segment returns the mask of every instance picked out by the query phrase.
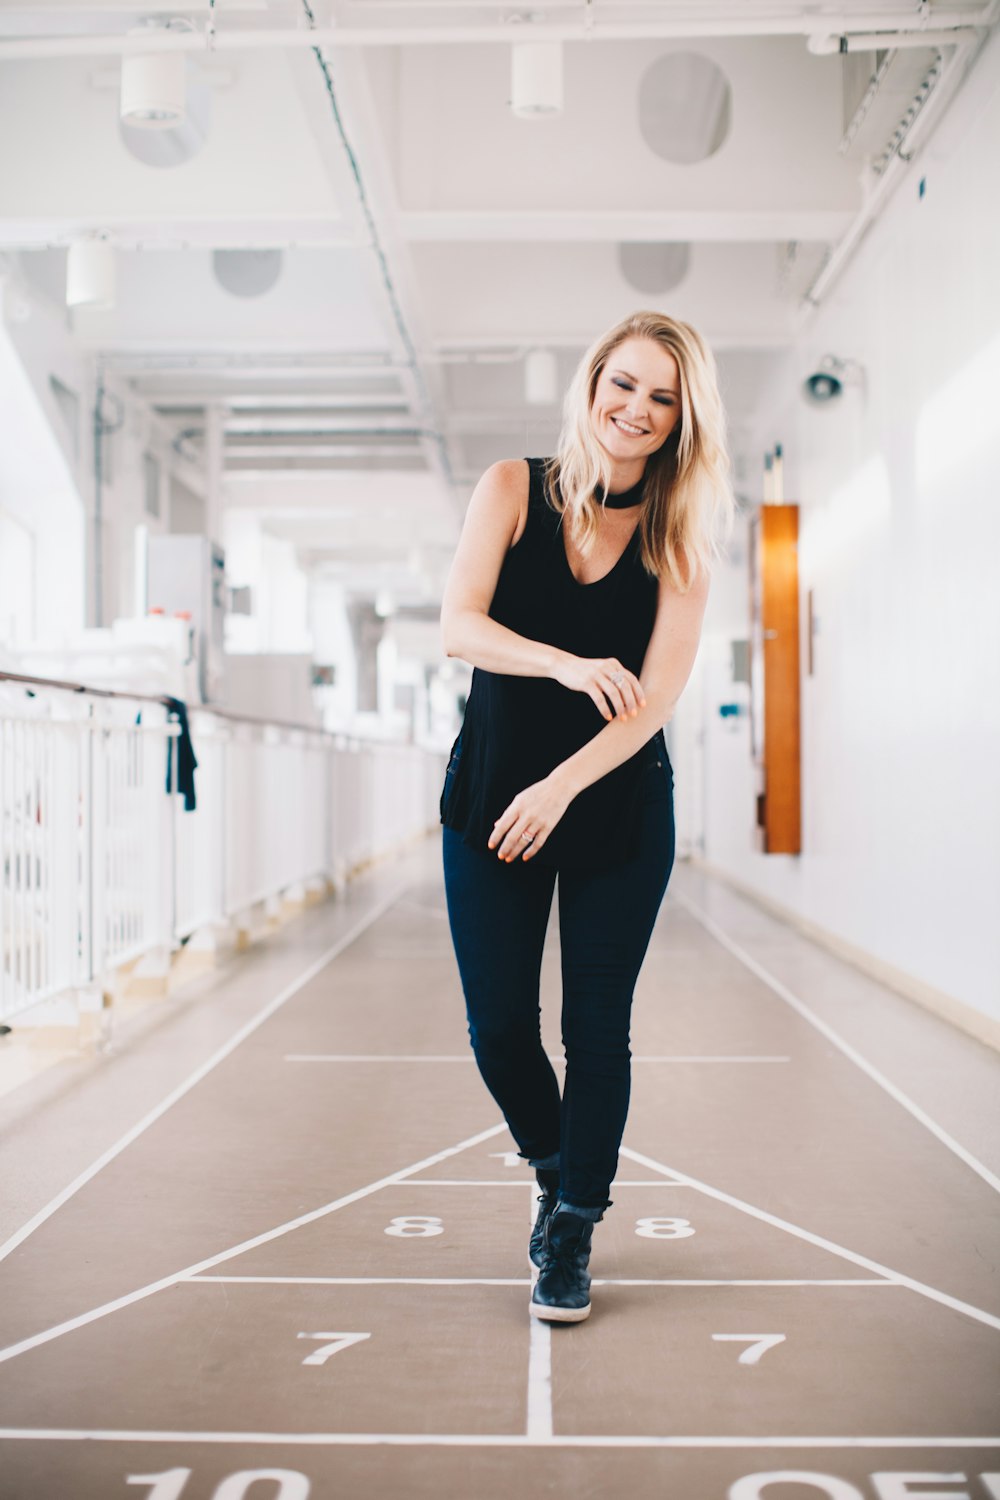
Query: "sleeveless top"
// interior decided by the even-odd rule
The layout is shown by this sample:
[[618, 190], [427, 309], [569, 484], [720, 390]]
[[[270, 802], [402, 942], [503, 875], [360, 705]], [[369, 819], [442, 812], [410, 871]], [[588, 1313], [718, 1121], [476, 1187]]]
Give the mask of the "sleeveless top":
[[[560, 515], [549, 505], [544, 492], [544, 459], [529, 458], [529, 511], [522, 536], [505, 556], [488, 616], [527, 639], [544, 642], [585, 658], [614, 656], [638, 678], [656, 615], [659, 584], [642, 567], [638, 524], [618, 562], [601, 578], [586, 585], [575, 579], [566, 556]], [[609, 724], [587, 692], [568, 689], [552, 679], [495, 673], [475, 667], [462, 728], [452, 747], [439, 809], [442, 825], [461, 833], [466, 844], [489, 854], [488, 840], [496, 821], [519, 792], [548, 774]], [[648, 744], [579, 793], [529, 864], [598, 868], [623, 863], [636, 854], [642, 809], [642, 769], [648, 757]], [[668, 760], [661, 728], [653, 735]], [[609, 506], [624, 499], [613, 495]]]

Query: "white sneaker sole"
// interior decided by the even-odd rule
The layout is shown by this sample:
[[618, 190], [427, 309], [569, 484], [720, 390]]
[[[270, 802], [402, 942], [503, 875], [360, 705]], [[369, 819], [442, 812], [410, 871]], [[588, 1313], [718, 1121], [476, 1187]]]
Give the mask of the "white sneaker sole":
[[589, 1317], [591, 1310], [591, 1303], [582, 1308], [568, 1308], [548, 1307], [529, 1302], [529, 1311], [532, 1316], [545, 1321], [568, 1322], [575, 1322], [582, 1321]]

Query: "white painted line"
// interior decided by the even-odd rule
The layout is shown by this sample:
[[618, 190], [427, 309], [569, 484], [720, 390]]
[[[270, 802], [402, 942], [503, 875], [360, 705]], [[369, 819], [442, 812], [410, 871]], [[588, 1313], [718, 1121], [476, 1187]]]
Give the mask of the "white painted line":
[[553, 1432], [551, 1354], [551, 1326], [536, 1317], [529, 1317], [529, 1357], [527, 1391], [527, 1420], [526, 1435], [528, 1439], [551, 1439]]
[[93, 1441], [139, 1443], [230, 1444], [235, 1445], [265, 1443], [286, 1446], [407, 1446], [610, 1448], [754, 1449], [771, 1448], [821, 1449], [826, 1448], [867, 1449], [885, 1448], [911, 1450], [947, 1448], [976, 1449], [1000, 1448], [1000, 1437], [940, 1436], [903, 1436], [777, 1435], [764, 1437], [684, 1435], [658, 1436], [614, 1435], [579, 1435], [530, 1438], [520, 1434], [342, 1433], [113, 1430], [0, 1428], [0, 1440], [53, 1441]]
[[353, 1192], [182, 1270], [62, 1323], [0, 1351], [1, 1363], [141, 1300], [186, 1279], [326, 1216], [377, 1191], [386, 1185], [401, 1181], [410, 1173], [421, 1170], [507, 1130], [506, 1122], [501, 1123]]
[[[185, 1278], [182, 1285], [199, 1282], [237, 1284], [348, 1285], [428, 1285], [521, 1286], [529, 1284], [529, 1278], [344, 1277], [268, 1276], [229, 1276], [196, 1275]], [[758, 1278], [754, 1279], [594, 1278], [592, 1284], [604, 1286], [692, 1286], [829, 1287], [867, 1287], [894, 1288], [903, 1283], [882, 1278], [794, 1279]]]
[[720, 927], [688, 898], [675, 894], [675, 898], [716, 940], [736, 957], [780, 998], [829, 1040], [862, 1071], [996, 1191], [1000, 1192], [1000, 1178], [969, 1152], [889, 1079], [840, 1036], [799, 998], [739, 945], [732, 941]]
[[422, 1277], [341, 1277], [262, 1275], [258, 1276], [219, 1276], [199, 1274], [185, 1277], [180, 1285], [185, 1286], [194, 1283], [209, 1283], [279, 1285], [379, 1285], [504, 1286], [529, 1286], [529, 1277], [507, 1278], [444, 1278]]
[[707, 1195], [757, 1219], [772, 1225], [795, 1237], [803, 1240], [871, 1271], [988, 1326], [1000, 1330], [1000, 1318], [927, 1285], [767, 1212], [685, 1174], [677, 1172], [632, 1149], [622, 1146], [619, 1153], [652, 1170], [659, 1171], [685, 1181]]
[[0, 1246], [0, 1262], [4, 1259], [104, 1168], [201, 1081], [283, 1005], [387, 910], [412, 883], [406, 882], [398, 886], [295, 980], [283, 990], [212, 1056], [83, 1172]]
[[[529, 1315], [529, 1349], [527, 1387], [526, 1433], [527, 1439], [551, 1439], [553, 1435], [553, 1411], [550, 1325]], [[539, 1190], [536, 1183], [531, 1183], [528, 1223], [533, 1228], [538, 1209]]]
[[[505, 1179], [434, 1179], [418, 1178], [407, 1182], [407, 1186], [440, 1186], [449, 1187], [454, 1186], [513, 1187], [522, 1189], [526, 1185], [524, 1177], [514, 1178]], [[664, 1180], [614, 1180], [612, 1188], [633, 1187], [684, 1188], [688, 1184], [671, 1182]]]
[[289, 1054], [284, 1057], [285, 1062], [326, 1063], [334, 1062], [355, 1063], [387, 1062], [392, 1063], [475, 1063], [475, 1057], [471, 1052], [467, 1055], [436, 1055], [428, 1054], [406, 1055], [372, 1054]]
[[[283, 1059], [287, 1062], [314, 1063], [369, 1063], [373, 1062], [396, 1063], [475, 1063], [475, 1056], [471, 1053], [460, 1055], [420, 1054], [288, 1054]], [[791, 1061], [790, 1056], [774, 1055], [652, 1055], [632, 1057], [631, 1061], [636, 1064], [653, 1063], [787, 1063]], [[547, 1057], [552, 1064], [565, 1063], [564, 1054], [552, 1054]]]
[[677, 1278], [659, 1279], [594, 1279], [593, 1285], [653, 1286], [756, 1287], [842, 1287], [893, 1288], [902, 1284], [881, 1277], [876, 1279], [862, 1278], [795, 1279], [762, 1278], [746, 1279], [681, 1279]]

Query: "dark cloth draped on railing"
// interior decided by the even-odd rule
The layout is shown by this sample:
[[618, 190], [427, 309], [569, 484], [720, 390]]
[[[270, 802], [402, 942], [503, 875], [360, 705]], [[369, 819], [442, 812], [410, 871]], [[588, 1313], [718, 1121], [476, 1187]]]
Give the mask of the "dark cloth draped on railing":
[[[186, 811], [196, 810], [194, 772], [198, 763], [195, 756], [188, 721], [186, 705], [182, 700], [165, 696], [162, 700], [168, 709], [168, 721], [178, 720], [181, 732], [177, 738], [177, 790], [184, 796], [184, 807]], [[167, 755], [166, 789], [168, 793], [173, 792], [173, 754], [174, 742], [172, 737], [168, 742]]]

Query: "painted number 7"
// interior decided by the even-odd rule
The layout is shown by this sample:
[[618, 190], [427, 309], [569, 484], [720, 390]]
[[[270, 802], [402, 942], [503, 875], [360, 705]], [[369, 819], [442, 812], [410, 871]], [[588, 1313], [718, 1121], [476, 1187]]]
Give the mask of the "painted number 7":
[[331, 1340], [302, 1360], [303, 1365], [312, 1366], [321, 1366], [333, 1355], [343, 1349], [370, 1338], [371, 1333], [298, 1332], [298, 1339]]
[[713, 1334], [712, 1338], [716, 1341], [728, 1341], [745, 1342], [750, 1345], [739, 1357], [739, 1362], [745, 1365], [753, 1365], [759, 1362], [763, 1354], [769, 1349], [784, 1341], [786, 1336], [781, 1334], [757, 1335]]

